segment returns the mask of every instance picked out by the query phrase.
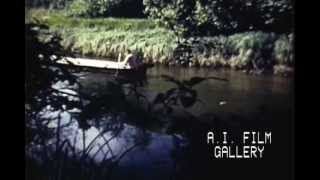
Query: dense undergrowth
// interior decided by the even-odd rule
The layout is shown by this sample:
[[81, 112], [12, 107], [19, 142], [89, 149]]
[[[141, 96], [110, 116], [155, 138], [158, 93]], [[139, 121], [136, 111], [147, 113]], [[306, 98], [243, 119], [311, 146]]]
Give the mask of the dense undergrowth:
[[[127, 49], [135, 51], [141, 51], [144, 55], [144, 61], [152, 63], [157, 63], [169, 65], [174, 65], [178, 63], [173, 57], [174, 50], [177, 46], [177, 38], [174, 33], [159, 25], [152, 20], [148, 19], [108, 18], [89, 18], [69, 17], [67, 12], [54, 10], [50, 11], [42, 9], [33, 9], [26, 12], [26, 21], [40, 22], [49, 26], [51, 32], [59, 33], [62, 38], [62, 45], [65, 49], [82, 56], [109, 58], [116, 58], [121, 53], [125, 53]], [[195, 43], [192, 49], [192, 61], [187, 65], [192, 66], [217, 67], [224, 67], [238, 69], [274, 70], [275, 73], [288, 72], [292, 72], [294, 63], [293, 52], [293, 34], [284, 34], [268, 33], [260, 31], [253, 31], [249, 32], [239, 33], [227, 36], [195, 37]]]

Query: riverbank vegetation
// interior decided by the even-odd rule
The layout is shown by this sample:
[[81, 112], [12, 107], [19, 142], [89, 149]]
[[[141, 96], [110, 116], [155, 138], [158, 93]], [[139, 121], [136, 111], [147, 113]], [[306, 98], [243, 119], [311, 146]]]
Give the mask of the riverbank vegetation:
[[[216, 4], [197, 1], [189, 6], [187, 0], [175, 3], [158, 3], [152, 0], [144, 1], [144, 16], [137, 12], [129, 16], [124, 13], [122, 17], [115, 12], [126, 10], [127, 6], [121, 5], [126, 0], [118, 1], [102, 1], [110, 5], [99, 6], [99, 9], [89, 8], [86, 0], [71, 1], [61, 8], [32, 9], [27, 11], [26, 21], [36, 21], [48, 25], [50, 31], [60, 34], [62, 38], [62, 46], [67, 50], [81, 56], [108, 58], [114, 59], [118, 57], [119, 53], [125, 53], [127, 49], [143, 52], [145, 62], [169, 65], [182, 64], [188, 66], [213, 67], [215, 68], [222, 67], [246, 70], [256, 70], [260, 72], [270, 70], [276, 73], [293, 73], [294, 60], [293, 53], [293, 43], [294, 37], [292, 27], [289, 20], [284, 26], [283, 22], [290, 19], [291, 8], [289, 1], [276, 1], [272, 4], [268, 1], [251, 2], [247, 4], [225, 3], [215, 0]], [[212, 12], [211, 9], [226, 8], [226, 5], [234, 7], [227, 19], [223, 19], [221, 15], [226, 12]], [[235, 17], [241, 10], [247, 18]], [[193, 13], [184, 14], [183, 8]], [[249, 18], [251, 14], [256, 14], [256, 19]], [[241, 5], [238, 11], [234, 10], [236, 5]], [[143, 18], [147, 14], [149, 19]], [[190, 9], [183, 7], [196, 7]], [[91, 12], [102, 12], [97, 14]], [[84, 12], [83, 8], [87, 8]]]
[[172, 53], [176, 45], [174, 42], [175, 37], [173, 33], [160, 26], [156, 25], [153, 21], [145, 19], [109, 18], [99, 18], [95, 19], [83, 18], [75, 18], [66, 16], [60, 11], [54, 11], [50, 12], [43, 10], [31, 10], [29, 16], [31, 22], [33, 17], [37, 17], [38, 22], [48, 25], [50, 28], [50, 32], [54, 32], [60, 34], [62, 39], [62, 46], [66, 49], [76, 54], [83, 56], [89, 56], [105, 58], [117, 58], [119, 53], [125, 53], [127, 49], [136, 50], [140, 50], [143, 52], [145, 60], [151, 62], [167, 62], [171, 59]]

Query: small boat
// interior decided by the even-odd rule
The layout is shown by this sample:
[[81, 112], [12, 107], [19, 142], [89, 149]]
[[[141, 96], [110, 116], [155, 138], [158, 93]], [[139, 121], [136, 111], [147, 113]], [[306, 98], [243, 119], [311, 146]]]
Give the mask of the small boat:
[[120, 70], [125, 70], [134, 69], [127, 64], [126, 64], [109, 60], [88, 59], [86, 58], [76, 58], [66, 57], [62, 59], [57, 61], [57, 63], [62, 64], [66, 64], [66, 65], [70, 64], [76, 66], [88, 67], [95, 68], [109, 69]]
[[123, 73], [128, 74], [145, 74], [148, 67], [152, 67], [149, 65], [141, 62], [137, 63], [132, 63], [132, 61], [137, 61], [135, 57], [134, 59], [133, 56], [128, 56], [125, 60], [121, 62], [120, 60], [116, 61], [106, 60], [101, 59], [81, 58], [64, 57], [64, 58], [58, 60], [57, 63], [65, 65], [69, 65], [79, 67], [84, 70], [101, 70], [105, 72], [110, 72], [118, 74], [120, 73], [123, 74]]

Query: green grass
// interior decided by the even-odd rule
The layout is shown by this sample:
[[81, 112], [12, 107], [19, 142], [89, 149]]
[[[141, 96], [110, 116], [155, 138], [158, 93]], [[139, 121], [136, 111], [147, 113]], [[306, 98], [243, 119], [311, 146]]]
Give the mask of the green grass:
[[[167, 45], [170, 44], [173, 37], [167, 34], [165, 30], [160, 29], [156, 29], [145, 31], [117, 30], [101, 31], [94, 29], [74, 29], [70, 30], [61, 31], [62, 37], [67, 37], [62, 41], [62, 45], [68, 49], [74, 52], [79, 52], [85, 56], [92, 56], [105, 57], [116, 58], [120, 52], [125, 53], [126, 49], [135, 50], [142, 50], [146, 59], [159, 59], [164, 58], [169, 59], [169, 57], [164, 57], [170, 55], [174, 48]], [[161, 35], [158, 34], [165, 34]]]
[[274, 33], [266, 33], [259, 31], [250, 32], [238, 33], [228, 36], [204, 37], [200, 39], [202, 50], [195, 51], [193, 59], [194, 64], [199, 64], [200, 66], [229, 67], [236, 69], [251, 69], [255, 68], [262, 69], [273, 69], [277, 65], [284, 65], [292, 68], [294, 63], [293, 52], [292, 34], [288, 35], [278, 35]]
[[[176, 37], [172, 32], [158, 25], [154, 21], [147, 19], [104, 18], [80, 18], [68, 16], [66, 11], [61, 10], [59, 11], [55, 10], [33, 9], [26, 12], [26, 22], [31, 22], [37, 19], [41, 23], [48, 25], [50, 28], [50, 32], [55, 32], [60, 34], [62, 38], [62, 44], [64, 48], [72, 52], [86, 56], [113, 58], [117, 58], [119, 53], [124, 53], [127, 49], [134, 50], [141, 50], [144, 55], [144, 60], [148, 62], [167, 64], [172, 60], [173, 49], [177, 46], [175, 42]], [[293, 59], [293, 35], [279, 35], [272, 33], [259, 32], [251, 32], [239, 33], [228, 36], [207, 37], [201, 38], [201, 44], [206, 47], [204, 50], [194, 51], [193, 65], [216, 67], [229, 67], [237, 69], [251, 68], [253, 62], [258, 65], [265, 66], [284, 65], [291, 66], [294, 64]]]
[[113, 18], [99, 18], [93, 19], [69, 17], [62, 11], [31, 10], [28, 19], [29, 22], [38, 19], [38, 21], [49, 26], [51, 32], [56, 32], [60, 34], [62, 38], [62, 46], [73, 52], [76, 52], [84, 56], [90, 56], [116, 58], [120, 52], [124, 53], [128, 49], [133, 50], [140, 50], [144, 53], [145, 61], [154, 61], [168, 62], [176, 45], [174, 42], [175, 37], [173, 33], [161, 27], [157, 26], [155, 22], [147, 19], [135, 19]]
[[49, 26], [55, 28], [95, 28], [101, 30], [129, 30], [137, 31], [153, 29], [158, 28], [158, 27], [154, 21], [146, 19], [137, 19], [131, 18], [133, 19], [123, 18], [85, 18], [71, 17], [67, 15], [65, 11], [38, 9], [33, 9], [30, 11], [31, 17], [37, 18]]

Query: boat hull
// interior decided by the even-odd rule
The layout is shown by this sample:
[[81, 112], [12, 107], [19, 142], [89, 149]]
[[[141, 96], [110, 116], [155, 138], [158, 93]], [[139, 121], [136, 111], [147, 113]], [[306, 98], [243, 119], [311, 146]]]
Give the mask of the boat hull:
[[82, 58], [73, 58], [67, 57], [57, 61], [58, 64], [69, 67], [70, 68], [76, 69], [80, 71], [88, 71], [92, 72], [93, 71], [97, 72], [101, 72], [118, 75], [123, 75], [138, 76], [138, 77], [146, 74], [147, 67], [148, 69], [154, 65], [144, 64], [140, 65], [139, 67], [133, 68], [126, 64], [120, 63], [122, 62], [118, 62], [107, 60], [90, 59]]

